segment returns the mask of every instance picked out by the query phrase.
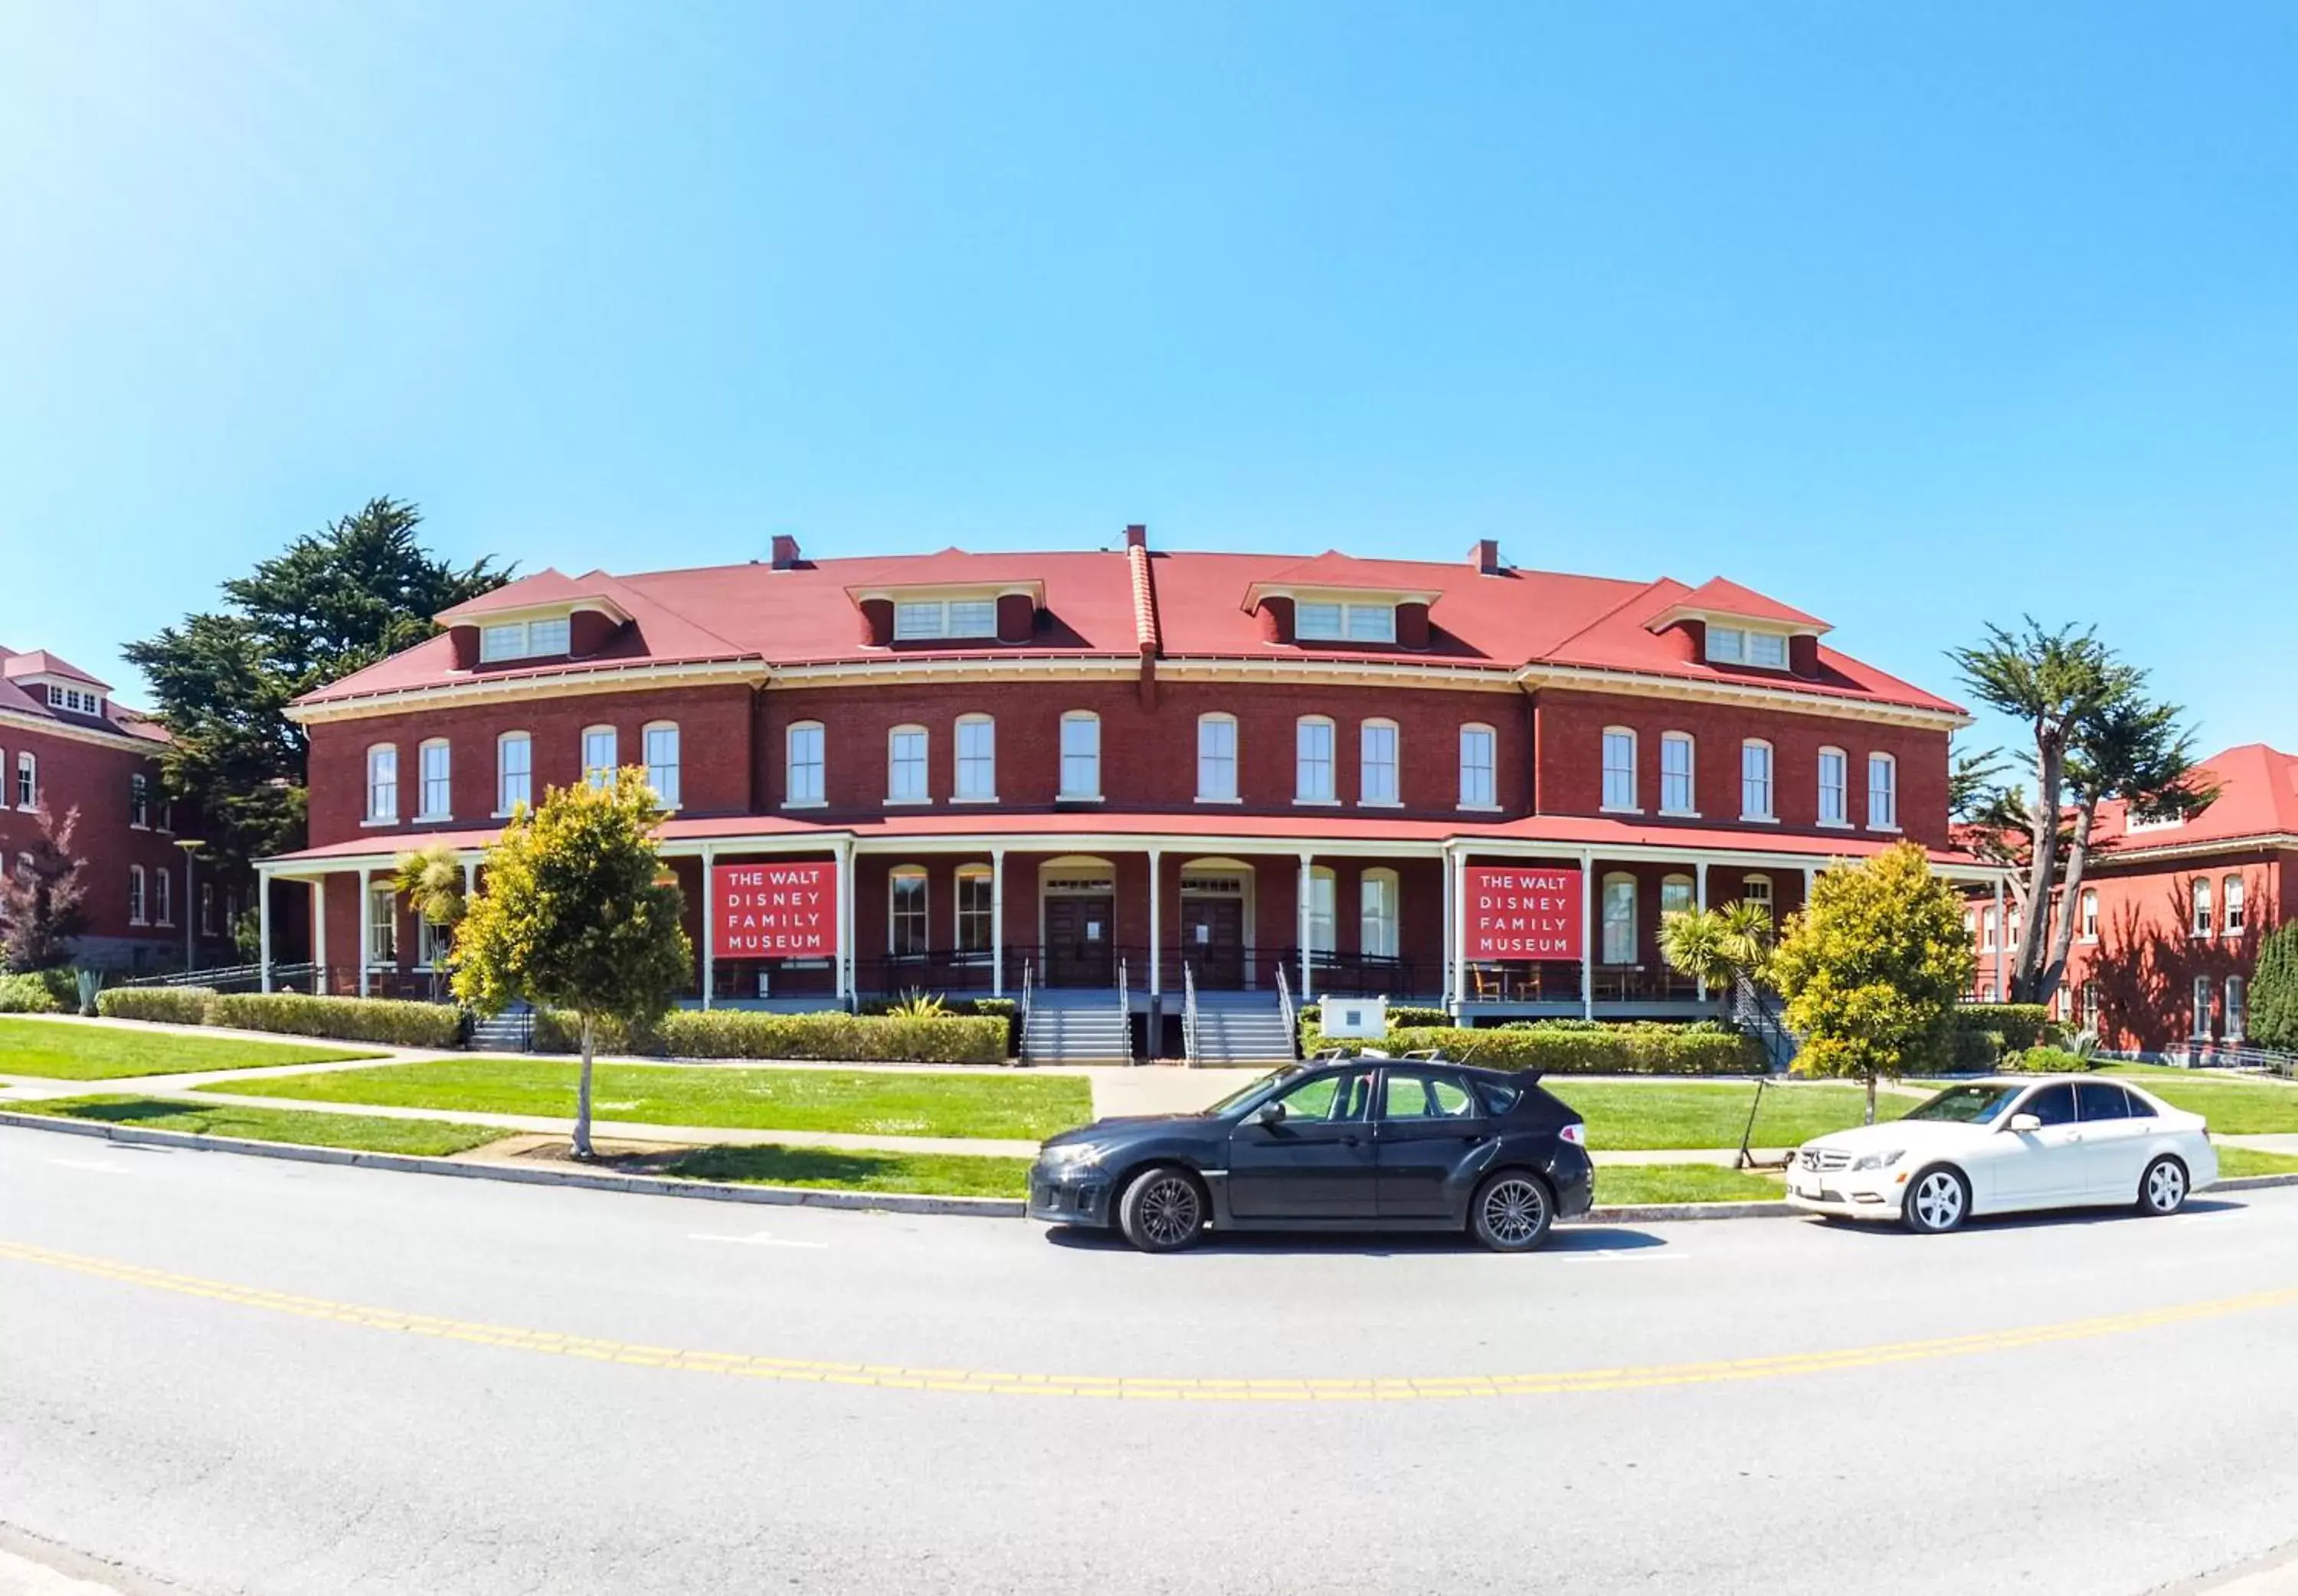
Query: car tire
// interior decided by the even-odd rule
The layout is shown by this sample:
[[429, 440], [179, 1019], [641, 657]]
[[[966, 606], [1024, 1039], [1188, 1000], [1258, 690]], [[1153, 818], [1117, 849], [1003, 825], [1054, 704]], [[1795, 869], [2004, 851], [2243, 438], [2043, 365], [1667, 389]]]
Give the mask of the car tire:
[[1177, 1165], [1161, 1164], [1144, 1170], [1128, 1184], [1119, 1203], [1119, 1228], [1127, 1240], [1141, 1252], [1157, 1253], [1177, 1252], [1193, 1245], [1202, 1237], [1211, 1211], [1204, 1187], [1193, 1173]]
[[1478, 1187], [1471, 1204], [1468, 1228], [1485, 1247], [1503, 1253], [1522, 1253], [1539, 1249], [1548, 1238], [1555, 1213], [1554, 1195], [1542, 1177], [1525, 1170], [1506, 1170], [1493, 1173]]
[[2136, 1204], [2142, 1214], [2159, 1217], [2176, 1213], [2183, 1206], [2190, 1192], [2190, 1175], [2182, 1160], [2166, 1154], [2151, 1162], [2141, 1178]]
[[1969, 1216], [1971, 1192], [1967, 1178], [1952, 1165], [1940, 1164], [1926, 1167], [1910, 1179], [1903, 1205], [1903, 1222], [1906, 1228], [1920, 1235], [1943, 1234], [1959, 1228]]

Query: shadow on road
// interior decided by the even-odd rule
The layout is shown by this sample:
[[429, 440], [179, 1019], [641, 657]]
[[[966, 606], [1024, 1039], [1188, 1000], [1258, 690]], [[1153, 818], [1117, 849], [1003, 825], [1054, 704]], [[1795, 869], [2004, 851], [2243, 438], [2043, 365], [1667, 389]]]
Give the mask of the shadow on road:
[[[2163, 1217], [2143, 1215], [2129, 1206], [2051, 1210], [1973, 1218], [1954, 1235], [1982, 1235], [1995, 1232], [2086, 1228], [2102, 1225], [2159, 1225], [2174, 1223], [2189, 1216], [2203, 1217], [2244, 1211], [2248, 1204], [2231, 1195], [2191, 1197], [2177, 1215]], [[1844, 1220], [1814, 1217], [1809, 1227], [1838, 1234], [1866, 1233], [1911, 1241], [1928, 1241], [1935, 1238], [1919, 1236], [1896, 1222]]]
[[[1348, 1255], [1376, 1257], [1461, 1253], [1500, 1257], [1463, 1234], [1446, 1232], [1219, 1232], [1207, 1236], [1194, 1252], [1176, 1256], [1240, 1253], [1257, 1255]], [[1537, 1256], [1620, 1252], [1666, 1247], [1666, 1240], [1648, 1232], [1612, 1225], [1558, 1226]], [[1049, 1245], [1082, 1251], [1132, 1252], [1130, 1245], [1115, 1230], [1056, 1226], [1046, 1231]]]

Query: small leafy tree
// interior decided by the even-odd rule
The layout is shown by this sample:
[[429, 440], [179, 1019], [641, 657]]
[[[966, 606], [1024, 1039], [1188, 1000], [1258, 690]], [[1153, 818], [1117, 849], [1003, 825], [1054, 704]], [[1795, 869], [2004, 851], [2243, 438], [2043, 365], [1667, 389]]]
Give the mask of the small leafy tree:
[[1786, 1001], [1786, 1022], [1804, 1038], [1796, 1067], [1799, 1072], [1864, 1081], [1867, 1122], [1873, 1123], [1878, 1079], [1938, 1068], [1950, 1058], [1955, 1006], [1973, 976], [1974, 958], [1957, 894], [1932, 873], [1922, 847], [1905, 841], [1856, 866], [1838, 865], [1817, 877], [1807, 906], [1791, 917], [1769, 964], [1769, 977]]
[[62, 966], [70, 960], [76, 939], [86, 930], [84, 859], [72, 852], [79, 811], [70, 808], [59, 821], [43, 802], [35, 815], [36, 831], [29, 847], [0, 876], [0, 963], [10, 971], [27, 972]]
[[438, 843], [399, 857], [394, 878], [394, 889], [421, 917], [435, 925], [450, 928], [458, 927], [467, 914], [466, 874], [462, 861], [452, 845]]
[[455, 994], [482, 1013], [498, 1013], [515, 1000], [572, 1011], [579, 1020], [580, 1066], [573, 1150], [576, 1158], [590, 1159], [593, 1057], [598, 1022], [611, 1018], [636, 1030], [657, 1021], [689, 980], [693, 952], [681, 924], [682, 894], [664, 875], [653, 835], [665, 815], [640, 771], [625, 768], [609, 786], [552, 789], [539, 809], [516, 815], [485, 857], [480, 890], [469, 899], [456, 937]]
[[2261, 1047], [2298, 1054], [2298, 920], [2292, 920], [2267, 936], [2261, 945], [2248, 993], [2247, 1036]]
[[1719, 991], [1719, 1001], [1726, 1009], [1741, 977], [1754, 978], [1762, 972], [1770, 955], [1774, 930], [1769, 914], [1758, 906], [1741, 901], [1717, 908], [1686, 910], [1664, 917], [1657, 939], [1660, 955], [1672, 968], [1699, 982], [1704, 991]]

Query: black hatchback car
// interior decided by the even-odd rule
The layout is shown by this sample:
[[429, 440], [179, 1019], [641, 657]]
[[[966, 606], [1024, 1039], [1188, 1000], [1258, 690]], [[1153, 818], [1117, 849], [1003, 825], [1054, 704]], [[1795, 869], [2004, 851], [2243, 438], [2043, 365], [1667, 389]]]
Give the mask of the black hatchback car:
[[1580, 1117], [1526, 1073], [1474, 1068], [1439, 1058], [1365, 1055], [1288, 1064], [1196, 1114], [1105, 1119], [1047, 1140], [1030, 1174], [1028, 1214], [1046, 1223], [1116, 1228], [1136, 1246], [1149, 1253], [1181, 1250], [1211, 1229], [1467, 1230], [1492, 1249], [1521, 1253], [1542, 1245], [1554, 1220], [1583, 1214], [1592, 1203], [1592, 1170]]

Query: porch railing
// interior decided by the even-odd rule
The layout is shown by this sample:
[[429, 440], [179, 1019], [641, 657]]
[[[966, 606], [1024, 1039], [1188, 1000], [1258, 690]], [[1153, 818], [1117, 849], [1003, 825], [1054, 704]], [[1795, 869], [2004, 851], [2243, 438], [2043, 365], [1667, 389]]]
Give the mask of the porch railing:
[[1131, 1041], [1131, 1012], [1129, 999], [1128, 963], [1126, 960], [1119, 958], [1116, 970], [1116, 985], [1118, 1018], [1128, 1063], [1134, 1062]]
[[1197, 1029], [1198, 1013], [1196, 988], [1193, 968], [1186, 960], [1182, 965], [1184, 996], [1183, 1000], [1182, 1026], [1185, 1063], [1194, 1068], [1200, 1061]]
[[1028, 1032], [1033, 997], [1033, 966], [1026, 957], [1022, 963], [1019, 1001], [1019, 1024], [1016, 1033], [1016, 1049], [1019, 1061], [1026, 1064], [1029, 1060]]
[[1280, 961], [1276, 967], [1275, 980], [1280, 1012], [1287, 1037], [1297, 1036], [1299, 1027], [1296, 1011], [1284, 963]]

